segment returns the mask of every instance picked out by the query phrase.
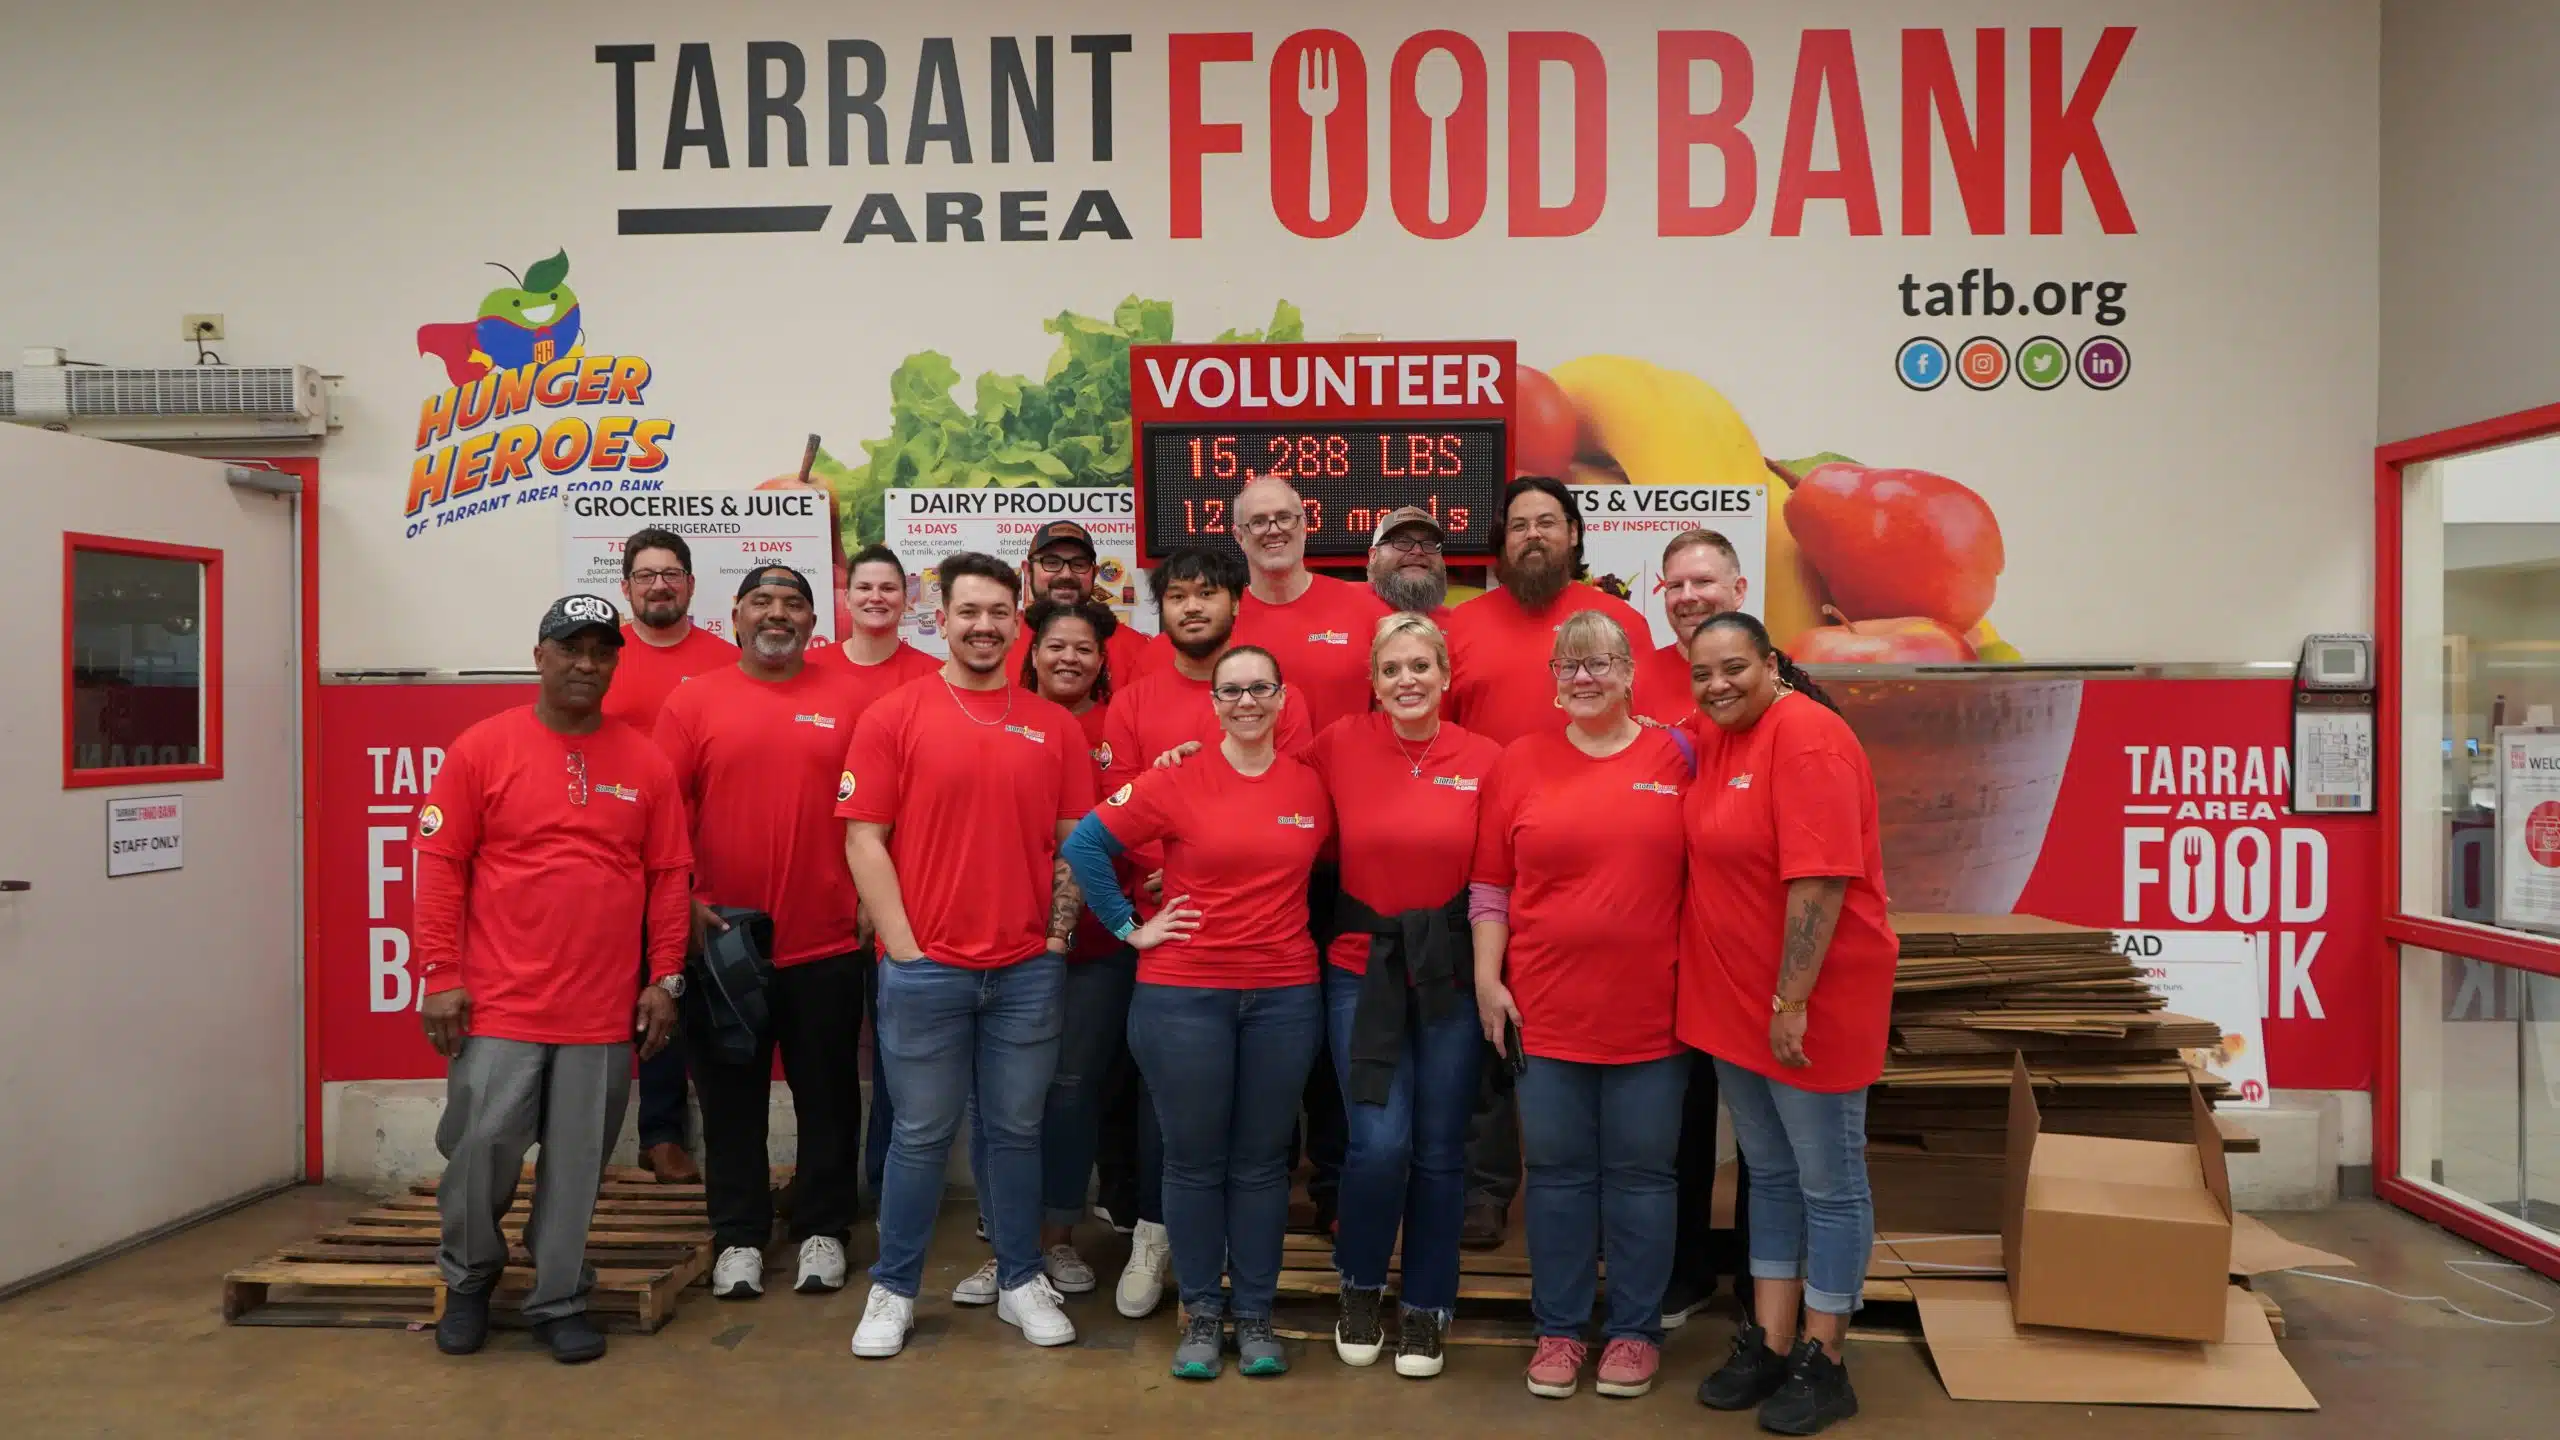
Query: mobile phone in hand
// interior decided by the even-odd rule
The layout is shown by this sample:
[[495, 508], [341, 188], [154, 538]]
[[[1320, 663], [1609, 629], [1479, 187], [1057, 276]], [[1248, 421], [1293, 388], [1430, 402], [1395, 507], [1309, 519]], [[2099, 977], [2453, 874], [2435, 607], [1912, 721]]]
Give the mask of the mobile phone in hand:
[[1528, 1066], [1518, 1021], [1506, 1017], [1504, 1024], [1504, 1061], [1510, 1073], [1516, 1077], [1525, 1073]]

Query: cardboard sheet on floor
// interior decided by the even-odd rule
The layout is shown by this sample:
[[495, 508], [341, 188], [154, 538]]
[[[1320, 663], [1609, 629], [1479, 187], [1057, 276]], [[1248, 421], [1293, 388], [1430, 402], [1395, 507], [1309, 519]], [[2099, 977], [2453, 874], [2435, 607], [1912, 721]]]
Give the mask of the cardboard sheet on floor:
[[1997, 1281], [1916, 1279], [1908, 1282], [1919, 1308], [1925, 1342], [1949, 1395], [1960, 1400], [2089, 1404], [2133, 1404], [2316, 1411], [2319, 1405], [2279, 1351], [2267, 1319], [2253, 1296], [2235, 1288], [2228, 1291], [2225, 1339], [2218, 1343], [2147, 1340], [2082, 1331], [2017, 1327], [2006, 1286]]
[[2250, 1215], [2234, 1216], [2230, 1272], [2235, 1275], [2251, 1276], [2295, 1268], [2355, 1268], [2355, 1262], [2344, 1257], [2289, 1240]]

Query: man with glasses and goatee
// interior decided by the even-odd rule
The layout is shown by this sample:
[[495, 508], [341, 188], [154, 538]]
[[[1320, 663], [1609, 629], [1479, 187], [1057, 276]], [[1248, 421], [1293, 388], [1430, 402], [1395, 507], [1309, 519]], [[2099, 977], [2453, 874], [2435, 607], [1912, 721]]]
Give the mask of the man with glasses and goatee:
[[[510, 1253], [502, 1229], [528, 1148], [541, 1146], [526, 1241], [535, 1275], [521, 1310], [554, 1358], [569, 1364], [602, 1356], [607, 1344], [584, 1313], [593, 1278], [583, 1256], [604, 1166], [622, 1125], [635, 1046], [643, 1059], [664, 1050], [675, 1024], [690, 910], [687, 818], [668, 759], [646, 733], [603, 712], [624, 644], [612, 605], [590, 595], [561, 598], [542, 619], [534, 652], [538, 699], [472, 726], [450, 748], [417, 824], [415, 928], [427, 1037], [449, 1064], [447, 1099], [436, 1141], [448, 1164], [437, 1192], [443, 1230], [439, 1264], [448, 1294], [436, 1341], [445, 1354], [471, 1354], [485, 1342], [492, 1294]], [[631, 961], [642, 950], [645, 919], [647, 985]]]

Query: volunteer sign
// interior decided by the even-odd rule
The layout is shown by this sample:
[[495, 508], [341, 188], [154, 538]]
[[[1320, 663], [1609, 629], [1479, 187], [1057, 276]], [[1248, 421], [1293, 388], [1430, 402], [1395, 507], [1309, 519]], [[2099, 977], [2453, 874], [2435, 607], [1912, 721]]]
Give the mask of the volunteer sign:
[[[784, 564], [799, 570], [823, 599], [832, 571], [831, 519], [823, 494], [804, 490], [758, 490], [739, 492], [682, 492], [569, 496], [558, 513], [562, 580], [568, 590], [593, 594], [626, 612], [629, 604], [622, 591], [623, 549], [627, 536], [644, 527], [659, 527], [683, 537], [691, 549], [696, 586], [691, 613], [693, 624], [732, 641], [731, 618], [737, 586], [747, 572], [761, 565]], [[835, 616], [832, 605], [818, 604], [814, 643], [834, 640]]]
[[[1046, 524], [1067, 520], [1085, 527], [1098, 549], [1094, 590], [1122, 622], [1150, 634], [1156, 630], [1155, 612], [1137, 565], [1135, 506], [1132, 490], [1124, 488], [1057, 489], [995, 486], [989, 487], [891, 490], [884, 497], [885, 542], [908, 563], [908, 606], [901, 624], [901, 639], [932, 654], [947, 655], [947, 638], [939, 629], [939, 560], [961, 550], [987, 554], [1018, 568], [1026, 562], [1032, 537]], [[1035, 574], [1027, 593], [1035, 595], [1044, 588]]]
[[107, 874], [112, 878], [184, 868], [184, 796], [168, 795], [111, 799], [107, 803]]

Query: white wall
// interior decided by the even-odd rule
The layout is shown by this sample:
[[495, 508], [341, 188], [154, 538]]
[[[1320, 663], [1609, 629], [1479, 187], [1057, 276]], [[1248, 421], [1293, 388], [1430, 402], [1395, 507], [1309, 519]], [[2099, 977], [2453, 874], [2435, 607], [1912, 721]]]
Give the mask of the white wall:
[[[1565, 13], [1516, 1], [1388, 7], [1324, 0], [1287, 13], [1230, 5], [986, 3], [952, 11], [794, 0], [721, 7], [673, 3], [211, 6], [168, 0], [17, 7], [0, 48], [0, 156], [0, 356], [39, 343], [117, 365], [187, 363], [182, 313], [225, 312], [230, 361], [311, 363], [345, 375], [346, 428], [325, 449], [323, 662], [332, 667], [519, 665], [530, 620], [562, 586], [548, 503], [405, 537], [402, 511], [420, 406], [445, 380], [415, 344], [419, 325], [466, 320], [500, 273], [565, 248], [595, 347], [652, 362], [646, 414], [677, 421], [672, 483], [737, 488], [792, 469], [813, 430], [845, 461], [889, 428], [888, 375], [912, 351], [941, 350], [961, 370], [1040, 374], [1056, 344], [1040, 323], [1063, 310], [1102, 315], [1125, 293], [1173, 299], [1181, 339], [1262, 323], [1283, 297], [1306, 309], [1311, 334], [1516, 335], [1525, 364], [1625, 353], [1708, 380], [1735, 403], [1765, 456], [1834, 452], [1955, 477], [1999, 516], [2008, 555], [1991, 621], [2029, 659], [2251, 660], [2289, 657], [2306, 631], [2365, 628], [2370, 602], [2368, 463], [2376, 382], [2378, 0], [1982, 1], [1938, 8], [1656, 1]], [[1506, 34], [1562, 26], [1584, 30], [1608, 56], [1609, 208], [1584, 236], [1514, 240], [1505, 235]], [[1427, 242], [1398, 227], [1387, 200], [1387, 71], [1397, 44], [1426, 25], [1460, 26], [1484, 48], [1493, 94], [1488, 218], [1465, 238]], [[1272, 214], [1266, 62], [1292, 26], [1344, 28], [1369, 56], [1373, 171], [1367, 218], [1337, 241], [1292, 237]], [[1753, 55], [1757, 200], [1750, 222], [1728, 237], [1662, 237], [1656, 228], [1656, 32], [1726, 26]], [[1943, 25], [1970, 97], [1974, 25], [2006, 27], [2006, 225], [1967, 234], [1943, 144], [1934, 145], [1936, 233], [1901, 234], [1902, 29]], [[745, 42], [785, 38], [804, 48], [818, 96], [829, 37], [871, 37], [889, 56], [890, 165], [826, 166], [824, 105], [813, 97], [808, 169], [747, 166]], [[1851, 25], [1885, 233], [1851, 236], [1838, 201], [1814, 200], [1799, 237], [1771, 233], [1803, 31]], [[2029, 234], [2030, 28], [2061, 27], [2064, 81], [2077, 84], [2107, 25], [2137, 30], [2097, 119], [2137, 233], [2103, 234], [2079, 171], [2063, 179], [2063, 234]], [[840, 243], [864, 193], [995, 192], [1045, 187], [1053, 227], [1078, 189], [1108, 187], [1137, 238], [1015, 245]], [[1895, 348], [1916, 333], [1960, 341], [2121, 336], [2136, 360], [2123, 389], [1913, 393], [1893, 378]], [[1256, 64], [1211, 67], [1205, 114], [1244, 126], [1245, 153], [1205, 165], [1206, 239], [1170, 241], [1167, 32], [1256, 27]], [[1896, 286], [1988, 266], [2017, 281], [2126, 281], [2127, 321], [1906, 317]], [[1057, 35], [1058, 159], [992, 163], [988, 37]], [[920, 44], [932, 32], [956, 35], [977, 159], [902, 163]], [[712, 43], [733, 165], [658, 169], [678, 44]], [[617, 207], [827, 202], [834, 214], [818, 236], [621, 237]], [[1086, 65], [1068, 35], [1133, 34], [1117, 66], [1115, 158], [1089, 157]], [[655, 43], [639, 96], [639, 168], [615, 169], [614, 77], [597, 44]], [[1553, 189], [1566, 107], [1558, 79], [1548, 109]], [[1827, 118], [1813, 132], [1812, 164], [1828, 168], [1840, 150]], [[1691, 157], [1704, 195], [1721, 182], [1712, 150]]]

